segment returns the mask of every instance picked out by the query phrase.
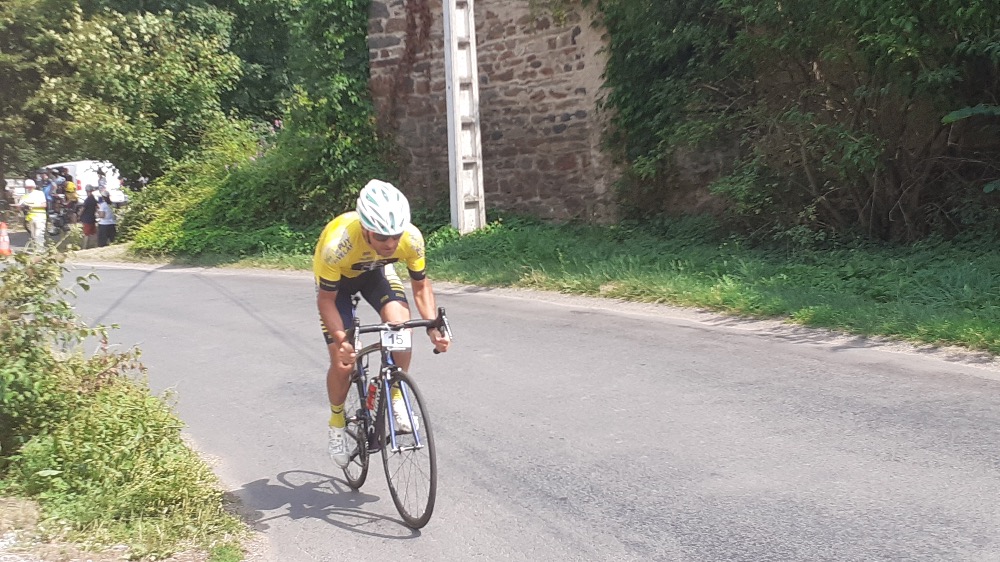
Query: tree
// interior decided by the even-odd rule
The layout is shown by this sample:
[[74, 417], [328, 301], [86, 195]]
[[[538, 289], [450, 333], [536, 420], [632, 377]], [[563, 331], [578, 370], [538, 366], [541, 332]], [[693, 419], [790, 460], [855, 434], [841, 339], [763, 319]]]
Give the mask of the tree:
[[11, 0], [0, 3], [0, 76], [5, 77], [0, 83], [0, 179], [12, 175], [23, 175], [36, 160], [40, 151], [44, 151], [48, 139], [42, 136], [48, 116], [31, 108], [31, 102], [44, 80], [45, 71], [39, 60], [54, 52], [56, 44], [45, 32], [53, 18], [57, 19], [68, 12], [68, 7], [57, 2], [42, 4], [34, 0]]
[[232, 17], [218, 9], [189, 7], [186, 11], [126, 15], [111, 11], [85, 19], [79, 10], [58, 29], [47, 32], [57, 48], [42, 62], [48, 74], [33, 99], [33, 105], [55, 117], [48, 128], [63, 153], [85, 155], [114, 161], [127, 177], [155, 176], [191, 151], [197, 150], [208, 129], [225, 125], [226, 117], [221, 109], [220, 94], [234, 85], [239, 76], [239, 59], [229, 51], [228, 33]]
[[290, 21], [297, 2], [288, 2], [284, 0], [215, 0], [215, 5], [233, 15], [232, 40], [232, 52], [241, 59], [242, 72], [238, 85], [223, 94], [222, 102], [225, 109], [246, 118], [271, 122], [283, 114], [283, 105], [291, 90], [291, 79], [288, 69], [288, 61], [290, 45]]

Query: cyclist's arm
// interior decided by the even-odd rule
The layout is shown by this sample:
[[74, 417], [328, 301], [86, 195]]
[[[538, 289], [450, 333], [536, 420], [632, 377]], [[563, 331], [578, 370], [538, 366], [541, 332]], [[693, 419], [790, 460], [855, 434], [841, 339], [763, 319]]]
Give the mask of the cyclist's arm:
[[406, 248], [403, 253], [406, 261], [406, 265], [410, 279], [416, 306], [422, 319], [434, 319], [436, 315], [436, 306], [435, 299], [430, 282], [426, 276], [425, 244], [422, 235], [419, 230], [413, 224], [409, 225], [404, 238]]
[[[416, 306], [422, 318], [427, 319], [434, 319], [437, 315], [437, 311], [436, 302], [430, 282], [428, 278], [424, 277], [417, 279], [411, 277], [411, 284], [414, 296]], [[430, 328], [427, 332], [430, 339], [437, 353], [446, 352], [450, 344], [450, 339], [446, 334], [442, 334], [438, 329]]]
[[424, 277], [420, 279], [411, 278], [411, 285], [416, 306], [421, 317], [425, 319], [434, 319], [436, 316], [436, 302], [430, 282], [428, 278]]
[[336, 303], [341, 277], [341, 263], [350, 247], [340, 251], [345, 242], [343, 230], [331, 229], [333, 222], [324, 231], [321, 236], [313, 263], [313, 272], [317, 287], [317, 305], [323, 325], [330, 337], [338, 344], [344, 343], [346, 336], [346, 328], [337, 309]]
[[[430, 320], [436, 318], [437, 314], [436, 301], [430, 281], [426, 275], [425, 246], [422, 235], [419, 230], [411, 224], [408, 228], [405, 236], [406, 246], [405, 257], [415, 303], [421, 318]], [[428, 335], [435, 347], [436, 352], [446, 352], [451, 339], [436, 329], [428, 329]]]

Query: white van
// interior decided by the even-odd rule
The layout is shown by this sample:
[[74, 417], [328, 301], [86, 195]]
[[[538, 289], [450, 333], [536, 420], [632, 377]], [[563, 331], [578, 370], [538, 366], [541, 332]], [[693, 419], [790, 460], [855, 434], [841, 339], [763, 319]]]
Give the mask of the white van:
[[104, 186], [108, 189], [110, 198], [112, 203], [118, 205], [128, 201], [127, 195], [122, 188], [119, 171], [114, 165], [107, 161], [85, 160], [81, 161], [67, 162], [50, 164], [43, 166], [44, 169], [65, 168], [69, 174], [73, 176], [74, 181], [82, 195], [86, 186], [91, 185], [98, 187]]

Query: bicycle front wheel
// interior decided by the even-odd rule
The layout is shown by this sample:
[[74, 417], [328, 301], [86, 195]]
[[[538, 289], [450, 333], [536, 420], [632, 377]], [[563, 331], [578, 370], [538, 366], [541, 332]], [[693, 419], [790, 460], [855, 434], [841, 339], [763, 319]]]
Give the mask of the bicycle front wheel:
[[[402, 408], [398, 412], [390, 397], [386, 397], [384, 407], [385, 417], [379, 425], [382, 436], [382, 459], [392, 499], [397, 509], [407, 526], [418, 529], [426, 525], [431, 516], [435, 502], [437, 480], [435, 447], [431, 423], [422, 397], [408, 374], [400, 370], [392, 376], [393, 385], [397, 385], [402, 396]], [[405, 419], [410, 427], [405, 430], [394, 419]]]
[[363, 382], [355, 375], [352, 379], [344, 407], [346, 426], [345, 430], [352, 450], [350, 454], [350, 461], [347, 467], [343, 468], [346, 481], [351, 488], [357, 490], [364, 484], [367, 476], [369, 465], [368, 440], [367, 436], [368, 424], [364, 401], [361, 394]]

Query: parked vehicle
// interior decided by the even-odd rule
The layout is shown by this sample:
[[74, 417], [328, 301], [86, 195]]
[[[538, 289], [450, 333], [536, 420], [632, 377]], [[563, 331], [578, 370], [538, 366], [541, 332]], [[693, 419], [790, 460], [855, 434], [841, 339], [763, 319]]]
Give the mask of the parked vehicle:
[[107, 161], [89, 160], [66, 162], [45, 165], [43, 169], [52, 169], [65, 168], [73, 177], [78, 189], [83, 190], [89, 185], [108, 188], [111, 203], [117, 206], [128, 202], [128, 196], [122, 186], [119, 171], [113, 164]]

